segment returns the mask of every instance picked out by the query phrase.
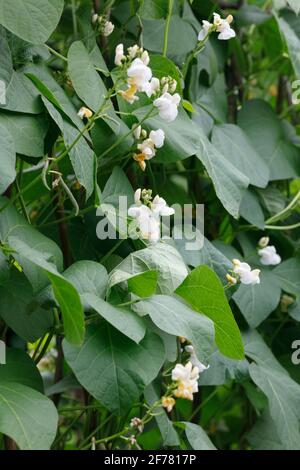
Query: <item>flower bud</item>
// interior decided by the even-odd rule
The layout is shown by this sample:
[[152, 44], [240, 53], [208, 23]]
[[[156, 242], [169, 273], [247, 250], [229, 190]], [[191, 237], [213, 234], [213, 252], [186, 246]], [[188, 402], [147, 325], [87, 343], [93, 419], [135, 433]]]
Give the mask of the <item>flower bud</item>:
[[263, 237], [259, 240], [258, 244], [260, 248], [264, 248], [268, 246], [270, 240], [269, 237]]

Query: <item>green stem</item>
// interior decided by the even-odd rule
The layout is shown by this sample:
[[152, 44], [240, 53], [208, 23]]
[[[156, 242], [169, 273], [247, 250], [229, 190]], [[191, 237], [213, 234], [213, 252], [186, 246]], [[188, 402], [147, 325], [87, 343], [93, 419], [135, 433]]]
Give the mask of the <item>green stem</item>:
[[124, 241], [124, 239], [120, 239], [104, 256], [100, 259], [100, 263], [103, 264], [103, 262], [105, 262], [118, 248]]
[[168, 42], [169, 34], [170, 24], [173, 8], [174, 0], [168, 0], [168, 14], [166, 20], [165, 30], [164, 37], [163, 56], [165, 57], [167, 56]]
[[300, 228], [300, 222], [292, 225], [280, 226], [273, 225], [275, 226], [269, 225], [265, 225], [265, 229], [274, 230], [284, 231], [287, 230], [293, 230], [297, 228]]
[[72, 0], [72, 15], [73, 29], [75, 38], [79, 37], [78, 36], [78, 29], [76, 13], [76, 5], [75, 0]]
[[66, 57], [59, 53], [55, 50], [46, 44], [45, 45], [45, 46], [49, 51], [50, 52], [58, 58], [59, 58], [64, 61], [67, 62], [68, 62], [68, 59]]
[[45, 354], [46, 353], [49, 346], [54, 335], [54, 331], [53, 331], [49, 333], [47, 340], [46, 340], [41, 352], [35, 361], [35, 364], [38, 364]]
[[287, 216], [289, 215], [289, 213], [294, 207], [297, 203], [300, 198], [300, 191], [299, 191], [290, 203], [281, 211], [268, 219], [266, 222], [267, 225], [271, 224], [279, 220], [281, 220]]

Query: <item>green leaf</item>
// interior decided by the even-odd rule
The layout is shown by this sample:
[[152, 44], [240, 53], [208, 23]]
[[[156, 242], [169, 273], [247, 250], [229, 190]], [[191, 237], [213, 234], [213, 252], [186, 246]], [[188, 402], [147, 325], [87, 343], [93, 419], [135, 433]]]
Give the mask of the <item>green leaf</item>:
[[225, 294], [224, 289], [219, 279], [213, 271], [208, 267], [204, 265], [194, 269], [177, 289], [176, 293], [186, 300], [195, 310], [206, 315], [214, 321], [215, 327], [215, 340], [219, 349], [224, 355], [233, 359], [244, 359], [244, 350], [242, 340], [239, 329], [236, 323]]
[[209, 141], [199, 126], [198, 130], [201, 141], [201, 146], [197, 156], [205, 167], [214, 185], [217, 196], [227, 211], [236, 218], [238, 217], [240, 204], [242, 200], [245, 191], [249, 184], [249, 179], [228, 161], [226, 159]]
[[198, 425], [194, 424], [195, 423], [184, 422], [185, 428], [185, 433], [188, 440], [193, 450], [207, 450], [217, 450], [207, 435], [203, 428]]
[[0, 382], [0, 413], [1, 417], [0, 424], [0, 432], [12, 438], [17, 444], [21, 450], [49, 450], [56, 434], [58, 419], [57, 412], [53, 402], [40, 393], [22, 384], [10, 382]]
[[24, 74], [22, 71], [15, 71], [13, 67], [12, 54], [5, 36], [0, 35], [0, 50], [2, 61], [0, 73], [0, 78], [5, 84], [6, 101], [5, 110], [19, 112], [36, 114], [41, 112], [42, 110], [41, 104], [38, 97], [38, 93], [36, 89], [29, 79]]
[[300, 443], [299, 422], [300, 416], [300, 386], [287, 375], [279, 372], [277, 370], [252, 363], [249, 368], [250, 376], [255, 383], [265, 394], [269, 400], [270, 414], [275, 423], [278, 435], [282, 443], [290, 450], [300, 450]]
[[238, 117], [238, 125], [242, 128], [249, 138], [253, 146], [259, 155], [264, 159], [270, 170], [270, 180], [280, 180], [292, 178], [300, 174], [299, 155], [299, 150], [285, 139], [284, 129], [279, 119], [269, 104], [262, 100], [257, 99], [245, 103]]
[[128, 290], [136, 295], [140, 297], [148, 297], [156, 293], [158, 277], [158, 273], [154, 270], [150, 270], [143, 273], [137, 275], [133, 277], [128, 280]]
[[146, 329], [143, 319], [141, 318], [128, 308], [119, 308], [111, 305], [98, 297], [94, 294], [90, 293], [91, 294], [84, 294], [83, 297], [84, 301], [94, 310], [109, 323], [130, 339], [138, 343], [142, 340], [145, 335]]
[[14, 141], [11, 135], [6, 128], [0, 123], [0, 145], [1, 149], [0, 170], [1, 175], [0, 180], [0, 194], [4, 193], [11, 183], [15, 180], [16, 174], [15, 166], [16, 162], [16, 153], [15, 148]]
[[167, 16], [168, 12], [168, 4], [164, 1], [166, 0], [146, 0], [148, 1], [143, 1], [140, 10], [141, 17], [144, 18], [149, 19], [147, 18], [155, 19], [164, 18]]
[[237, 20], [239, 26], [260, 25], [267, 21], [271, 18], [271, 15], [267, 12], [255, 5], [244, 5], [235, 13], [235, 20]]
[[0, 122], [1, 128], [5, 128], [13, 140], [16, 152], [22, 155], [38, 158], [44, 156], [44, 141], [48, 128], [48, 122], [44, 117], [21, 114], [9, 113], [4, 112], [0, 114]]
[[[177, 433], [173, 426], [173, 422], [169, 419], [165, 410], [159, 410], [155, 417], [155, 420], [157, 424], [162, 437], [163, 445], [172, 447], [173, 446], [180, 446], [180, 441]], [[160, 399], [159, 395], [152, 384], [149, 384], [144, 393], [147, 403], [151, 406]]]
[[257, 227], [263, 229], [265, 225], [265, 217], [257, 195], [254, 191], [248, 188], [245, 193], [241, 203], [239, 211], [241, 216], [246, 220]]
[[[169, 39], [168, 44], [168, 56], [184, 55], [196, 47], [197, 42], [197, 36], [192, 26], [186, 21], [181, 18], [177, 15], [172, 15], [170, 23]], [[143, 19], [143, 37], [145, 49], [156, 52], [161, 53], [163, 50], [165, 26], [165, 20], [161, 19], [151, 20], [153, 19]], [[177, 41], [179, 37], [181, 41]]]
[[240, 382], [249, 376], [248, 368], [249, 364], [246, 359], [241, 361], [233, 360], [226, 357], [220, 353], [216, 349], [209, 358], [208, 361], [210, 368], [201, 373], [199, 384], [205, 386], [216, 386], [225, 384], [233, 380]]
[[221, 150], [222, 154], [228, 162], [232, 164], [247, 177], [248, 177], [251, 184], [262, 188], [266, 187], [269, 179], [269, 170], [266, 164], [259, 154], [256, 151], [248, 137], [239, 126], [231, 124], [225, 124], [223, 125], [218, 125], [213, 128], [212, 138], [212, 142], [215, 147]]
[[186, 338], [192, 342], [199, 360], [205, 362], [212, 352], [214, 347], [214, 327], [212, 322], [203, 315], [195, 312], [186, 305], [180, 300], [173, 297], [162, 295], [156, 295], [148, 299], [141, 301], [134, 305], [134, 309], [143, 315], [149, 315], [154, 324], [159, 328], [169, 334]]
[[278, 436], [278, 433], [276, 427], [268, 409], [265, 409], [259, 419], [256, 422], [254, 426], [248, 434], [247, 439], [254, 448], [256, 450], [286, 450], [285, 446], [283, 445]]
[[25, 351], [19, 350], [21, 349], [6, 348], [6, 362], [5, 366], [0, 366], [0, 383], [4, 383], [8, 384], [12, 382], [18, 383], [32, 388], [39, 392], [43, 393], [44, 389], [43, 382], [42, 378], [34, 362]]
[[226, 275], [228, 272], [228, 270], [232, 268], [232, 264], [226, 256], [222, 253], [208, 240], [204, 237], [204, 243], [202, 249], [195, 251], [190, 250], [186, 250], [185, 246], [186, 240], [183, 236], [182, 240], [176, 238], [174, 241], [177, 248], [180, 253], [185, 261], [189, 266], [196, 267], [200, 265], [207, 265], [214, 270], [221, 280], [223, 281], [224, 285], [227, 284]]
[[103, 82], [94, 67], [87, 50], [81, 41], [77, 41], [71, 44], [68, 54], [68, 69], [72, 83], [77, 94], [86, 105], [95, 112], [99, 110], [103, 103], [107, 92]]
[[284, 37], [286, 42], [290, 58], [296, 75], [298, 76], [300, 73], [300, 62], [298, 53], [300, 45], [300, 40], [296, 32], [288, 22], [283, 18], [277, 18], [278, 23], [280, 30]]
[[46, 333], [53, 325], [53, 313], [44, 309], [40, 306], [36, 297], [33, 293], [32, 287], [24, 275], [14, 269], [9, 271], [9, 277], [4, 281], [0, 281], [0, 295], [1, 299], [0, 308], [0, 317], [4, 320], [8, 327], [12, 329], [15, 333], [26, 341], [30, 342], [34, 342]]
[[[49, 69], [44, 65], [30, 64], [25, 67], [24, 71], [38, 90], [40, 94], [48, 100], [58, 109], [63, 112], [80, 131], [84, 128], [84, 122], [78, 117], [77, 112], [72, 102], [66, 93], [52, 75]], [[86, 133], [85, 137], [89, 137]]]
[[56, 27], [63, 11], [64, 4], [64, 0], [39, 0], [38, 4], [35, 0], [15, 0], [12, 2], [8, 2], [5, 0], [0, 0], [0, 24], [18, 36], [27, 41], [36, 44], [41, 44], [47, 41], [47, 40]]
[[[87, 198], [93, 193], [94, 187], [94, 153], [83, 136], [78, 141], [75, 146], [73, 146], [69, 152], [69, 156], [76, 176], [79, 182], [83, 185], [87, 192], [86, 196]], [[65, 119], [60, 114], [52, 103], [44, 97], [42, 97], [43, 102], [53, 120], [57, 124], [61, 131], [65, 142], [66, 147], [71, 147], [78, 136], [78, 130]]]
[[158, 274], [157, 292], [163, 294], [170, 294], [176, 289], [186, 276], [188, 273], [185, 263], [176, 249], [170, 245], [159, 243], [157, 245], [132, 253], [124, 260], [110, 273], [109, 280], [109, 288], [128, 280], [137, 275], [152, 270], [156, 270]]
[[106, 292], [108, 280], [108, 276], [107, 271], [104, 266], [99, 263], [92, 261], [87, 260], [83, 261], [78, 261], [70, 266], [64, 273], [64, 277], [72, 283], [80, 295], [87, 294], [94, 294], [101, 298], [104, 298]]
[[299, 259], [295, 258], [291, 258], [283, 262], [274, 269], [273, 271], [277, 278], [280, 286], [283, 290], [291, 294], [298, 296], [300, 295], [300, 263]]
[[[18, 238], [21, 241], [26, 241], [27, 245], [43, 254], [46, 253], [49, 258], [51, 258], [57, 267], [58, 271], [62, 271], [63, 267], [63, 259], [61, 251], [55, 243], [30, 225], [28, 223], [23, 216], [19, 214], [11, 203], [5, 198], [0, 196], [0, 238], [3, 243], [8, 243], [9, 236]], [[47, 277], [39, 267], [32, 265], [22, 254], [18, 254], [18, 260], [23, 269], [26, 276], [29, 280], [33, 288], [34, 292], [38, 292], [49, 284]], [[5, 209], [1, 211], [1, 207], [6, 207]]]
[[177, 90], [181, 92], [181, 75], [178, 68], [174, 63], [174, 62], [166, 57], [157, 54], [152, 56], [151, 54], [149, 67], [151, 68], [153, 76], [154, 76], [160, 79], [167, 76], [171, 77], [177, 81]]
[[120, 415], [124, 415], [133, 402], [138, 399], [145, 387], [152, 382], [157, 375], [164, 361], [165, 353], [161, 339], [155, 334], [147, 334], [140, 344], [137, 344], [104, 322], [97, 327], [93, 326], [87, 328], [86, 338], [80, 350], [64, 341], [63, 346], [66, 359], [78, 380], [86, 390], [112, 412]]
[[276, 308], [280, 302], [281, 294], [281, 289], [277, 279], [273, 272], [266, 269], [263, 269], [260, 276], [261, 282], [259, 285], [251, 286], [241, 285], [233, 296], [233, 298], [249, 325], [253, 328], [255, 328], [261, 324]]
[[[38, 251], [30, 247], [24, 242], [13, 236], [9, 236], [9, 245], [19, 253], [22, 259], [26, 259], [33, 264], [44, 270], [52, 285], [54, 295], [61, 309], [63, 319], [64, 329], [66, 337], [70, 343], [78, 345], [82, 343], [84, 337], [85, 329], [83, 311], [79, 295], [73, 285], [58, 272], [55, 266], [47, 258], [47, 254]], [[20, 262], [19, 255], [15, 255], [16, 259]]]
[[122, 169], [118, 166], [114, 166], [113, 170], [111, 175], [107, 181], [102, 193], [101, 199], [101, 203], [106, 204], [110, 204], [117, 207], [119, 204], [119, 196], [126, 196], [128, 199], [128, 205], [131, 205], [134, 201], [134, 193], [131, 185], [126, 175]]

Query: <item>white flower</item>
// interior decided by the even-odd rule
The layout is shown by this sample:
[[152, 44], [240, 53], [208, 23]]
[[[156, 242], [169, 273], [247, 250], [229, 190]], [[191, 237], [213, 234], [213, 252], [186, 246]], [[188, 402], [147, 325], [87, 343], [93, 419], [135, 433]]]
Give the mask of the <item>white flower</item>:
[[167, 216], [174, 215], [175, 213], [174, 209], [169, 207], [164, 199], [157, 195], [153, 200], [151, 204], [151, 208], [154, 213], [163, 216]]
[[219, 14], [214, 13], [214, 24], [216, 27], [216, 31], [220, 33], [218, 36], [219, 41], [220, 40], [227, 40], [235, 37], [236, 35], [235, 31], [230, 27], [231, 22], [232, 23], [233, 19], [232, 15], [229, 15], [225, 20], [221, 18]]
[[84, 107], [81, 107], [77, 114], [80, 118], [81, 119], [87, 118], [88, 119], [92, 117], [93, 116], [93, 112], [88, 108]]
[[97, 23], [99, 17], [97, 13], [96, 13], [92, 15], [92, 23], [95, 24]]
[[150, 132], [149, 137], [153, 142], [156, 148], [160, 148], [163, 147], [165, 138], [165, 134], [163, 130], [162, 129], [158, 129], [158, 130]]
[[258, 244], [260, 248], [264, 248], [268, 246], [270, 240], [269, 237], [263, 237], [259, 240]]
[[185, 347], [185, 351], [189, 353], [190, 355], [190, 361], [192, 364], [194, 366], [198, 368], [200, 374], [206, 370], [209, 369], [210, 365], [206, 366], [203, 364], [201, 362], [197, 357], [193, 346], [191, 345], [189, 345]]
[[144, 64], [145, 65], [147, 66], [148, 65], [150, 61], [150, 57], [149, 56], [148, 51], [143, 51], [142, 56], [141, 54], [141, 59]]
[[212, 27], [213, 29], [213, 24], [205, 20], [203, 20], [202, 23], [202, 28], [200, 32], [199, 33], [198, 37], [198, 41], [202, 41], [206, 38], [209, 33], [211, 29]]
[[137, 126], [133, 132], [133, 136], [134, 134], [135, 139], [139, 140], [139, 139], [141, 135], [142, 129], [141, 125], [138, 126], [138, 128]]
[[[150, 200], [151, 198], [147, 192], [140, 189], [136, 190], [134, 197], [135, 204], [131, 206], [128, 210], [128, 216], [134, 218], [139, 229], [141, 238], [148, 240], [151, 243], [157, 243], [161, 237], [160, 222], [160, 215], [171, 215], [174, 213], [173, 209], [169, 208], [164, 200], [158, 196], [153, 201], [160, 202], [160, 206], [156, 208], [155, 204], [146, 205], [145, 200]], [[154, 206], [156, 210], [152, 210]], [[142, 198], [144, 201], [143, 203]]]
[[139, 143], [138, 148], [143, 156], [144, 156], [144, 160], [149, 160], [154, 157], [156, 153], [155, 151], [155, 147], [154, 143], [151, 138], [144, 140], [140, 145]]
[[126, 58], [124, 54], [124, 47], [122, 43], [118, 45], [117, 46], [115, 50], [115, 61], [114, 61], [116, 66], [120, 66], [122, 65], [122, 61]]
[[130, 58], [132, 59], [136, 58], [137, 54], [139, 50], [139, 46], [138, 45], [134, 45], [134, 46], [128, 48], [128, 53]]
[[263, 265], [276, 265], [280, 264], [281, 260], [281, 257], [277, 254], [275, 246], [266, 246], [266, 247], [259, 250], [258, 253], [261, 257], [260, 260]]
[[175, 368], [172, 371], [172, 380], [178, 383], [177, 389], [174, 391], [174, 395], [179, 398], [184, 398], [189, 400], [193, 400], [193, 394], [198, 392], [198, 387], [199, 371], [198, 367], [194, 367], [190, 361], [184, 366], [181, 364], [176, 364]]
[[104, 25], [103, 31], [103, 35], [106, 37], [108, 37], [114, 30], [114, 24], [112, 22], [108, 21], [106, 21]]
[[179, 94], [177, 93], [173, 95], [172, 95], [168, 93], [164, 93], [161, 97], [157, 98], [154, 102], [154, 106], [158, 108], [159, 110], [159, 116], [163, 119], [168, 122], [171, 122], [175, 120], [178, 114], [178, 108], [181, 98]]
[[154, 77], [153, 77], [150, 82], [149, 82], [144, 90], [149, 98], [154, 94], [160, 89], [160, 82], [158, 78]]
[[127, 73], [129, 80], [130, 85], [136, 86], [138, 91], [146, 91], [148, 84], [152, 77], [152, 72], [150, 68], [145, 65], [141, 59], [135, 58], [130, 67], [128, 68]]
[[260, 280], [259, 275], [260, 275], [260, 271], [259, 269], [251, 270], [251, 268], [249, 264], [236, 259], [235, 260], [234, 258], [233, 263], [234, 268], [233, 269], [234, 273], [238, 274], [240, 278], [241, 283], [247, 285], [251, 285], [260, 284]]
[[140, 187], [139, 189], [136, 190], [134, 194], [134, 200], [136, 205], [140, 205], [142, 204], [141, 199], [141, 195], [142, 191]]

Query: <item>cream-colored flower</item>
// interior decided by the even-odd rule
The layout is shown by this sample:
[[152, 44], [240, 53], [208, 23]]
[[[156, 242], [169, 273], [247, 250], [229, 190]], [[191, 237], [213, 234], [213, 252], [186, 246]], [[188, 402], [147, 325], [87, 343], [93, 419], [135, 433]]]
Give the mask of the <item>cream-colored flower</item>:
[[159, 112], [159, 116], [164, 120], [168, 122], [171, 122], [175, 120], [178, 114], [178, 108], [181, 98], [179, 94], [177, 93], [173, 95], [169, 93], [164, 93], [161, 97], [157, 98], [154, 102], [154, 106], [158, 108]]
[[162, 405], [167, 411], [169, 413], [171, 412], [176, 403], [175, 399], [172, 397], [163, 397], [162, 400]]
[[124, 99], [130, 104], [133, 104], [134, 102], [139, 100], [139, 98], [140, 97], [136, 96], [137, 88], [135, 85], [129, 85], [126, 91], [119, 91], [119, 93], [122, 97]]
[[92, 117], [93, 115], [93, 113], [89, 108], [83, 107], [77, 112], [79, 113], [77, 113], [81, 120], [82, 119], [86, 118], [88, 119]]
[[124, 46], [121, 42], [121, 44], [118, 44], [115, 50], [115, 60], [114, 62], [116, 66], [120, 66], [122, 65], [122, 61], [126, 59], [125, 55], [124, 54]]

